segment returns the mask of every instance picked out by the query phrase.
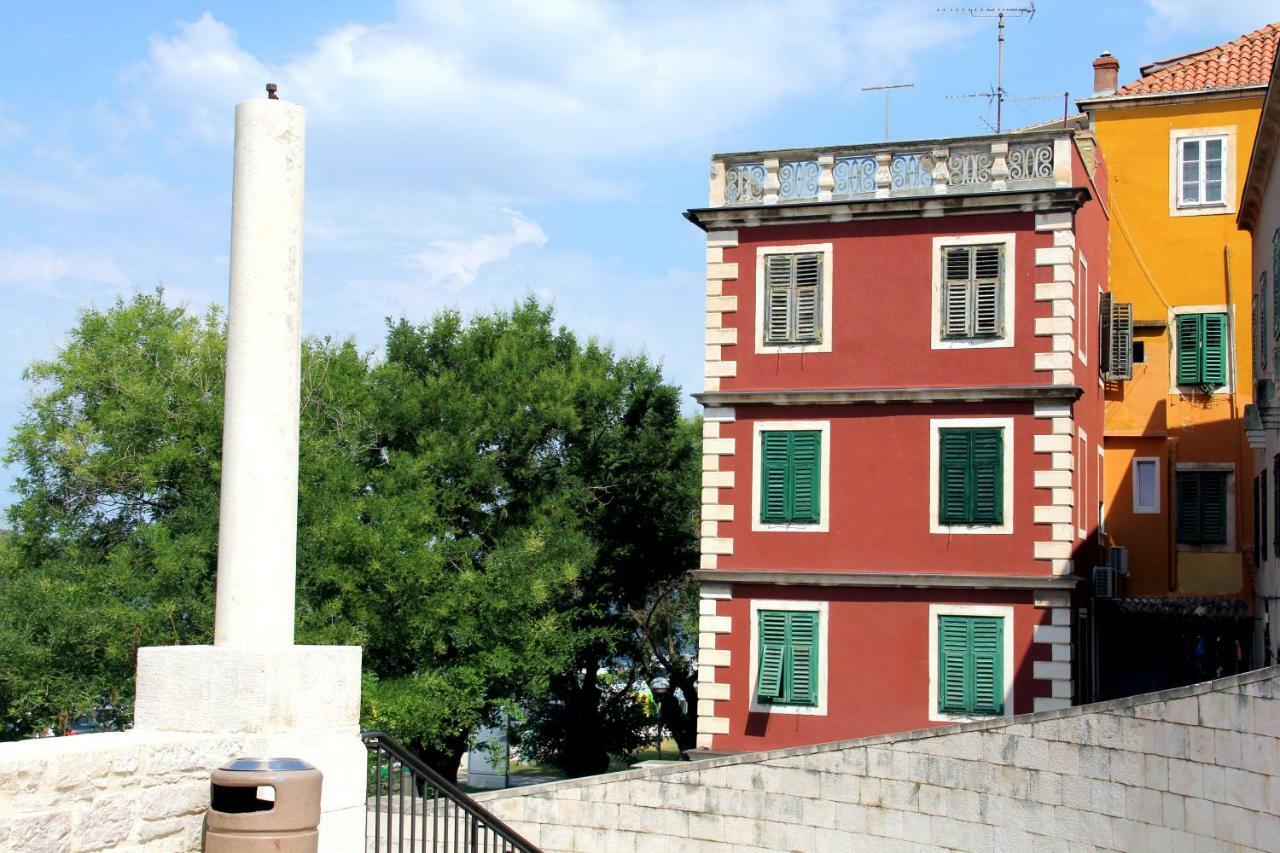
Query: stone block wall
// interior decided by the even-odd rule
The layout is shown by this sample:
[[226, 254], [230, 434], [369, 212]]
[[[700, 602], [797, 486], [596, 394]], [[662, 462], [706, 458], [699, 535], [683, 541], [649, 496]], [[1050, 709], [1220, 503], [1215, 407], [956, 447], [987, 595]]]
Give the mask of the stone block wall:
[[238, 738], [182, 734], [126, 732], [31, 740], [7, 744], [0, 748], [0, 850], [31, 852], [121, 850], [169, 853], [200, 850], [203, 817], [209, 803], [209, 776], [211, 769], [242, 753], [245, 745]]
[[640, 770], [479, 795], [477, 799], [545, 851], [756, 853], [767, 851], [1091, 851], [1280, 851], [1280, 666], [1203, 684], [1089, 706], [1046, 711], [1021, 717]]

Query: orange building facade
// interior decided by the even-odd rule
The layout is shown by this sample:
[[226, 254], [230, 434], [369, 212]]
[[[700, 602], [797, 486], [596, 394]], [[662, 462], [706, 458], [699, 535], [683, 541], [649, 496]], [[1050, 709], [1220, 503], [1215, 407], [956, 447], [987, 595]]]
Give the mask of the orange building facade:
[[1094, 570], [1093, 647], [1098, 698], [1229, 674], [1249, 666], [1255, 466], [1244, 434], [1244, 414], [1253, 394], [1252, 338], [1254, 327], [1250, 234], [1237, 228], [1236, 218], [1280, 25], [1272, 25], [1224, 45], [1143, 67], [1140, 80], [1117, 87], [1118, 61], [1106, 54], [1095, 61], [1095, 94], [1080, 103], [1109, 165], [1110, 229], [1110, 291], [1133, 330], [1125, 376], [1105, 382], [1104, 483], [1104, 537], [1115, 547], [1107, 566]]

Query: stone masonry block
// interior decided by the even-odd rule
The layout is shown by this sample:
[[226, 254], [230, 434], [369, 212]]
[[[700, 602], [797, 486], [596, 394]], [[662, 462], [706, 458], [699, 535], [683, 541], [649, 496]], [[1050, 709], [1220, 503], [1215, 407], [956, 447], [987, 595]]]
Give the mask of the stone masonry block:
[[1073, 253], [1070, 247], [1054, 246], [1052, 247], [1043, 247], [1035, 249], [1035, 266], [1070, 265], [1074, 263]]

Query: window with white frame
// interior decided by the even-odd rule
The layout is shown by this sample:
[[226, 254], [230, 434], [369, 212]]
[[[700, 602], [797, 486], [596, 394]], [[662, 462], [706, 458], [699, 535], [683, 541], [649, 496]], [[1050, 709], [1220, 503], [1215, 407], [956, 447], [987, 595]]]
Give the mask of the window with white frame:
[[756, 421], [753, 427], [752, 528], [757, 531], [828, 532], [830, 528], [830, 421]]
[[933, 243], [933, 293], [931, 323], [932, 349], [985, 347], [1005, 347], [1013, 345], [1014, 299], [1013, 271], [1014, 259], [1014, 234], [990, 234], [961, 237], [935, 237]]
[[1159, 459], [1155, 457], [1135, 457], [1132, 463], [1133, 497], [1133, 512], [1138, 514], [1160, 513], [1159, 466]]
[[1237, 127], [1232, 124], [1214, 127], [1178, 128], [1169, 130], [1169, 194], [1170, 216], [1218, 215], [1235, 212], [1237, 202], [1234, 168], [1236, 153]]
[[1096, 474], [1098, 520], [1097, 527], [1097, 537], [1099, 544], [1105, 544], [1106, 530], [1105, 478], [1105, 460], [1104, 449], [1100, 446], [1097, 447]]
[[1088, 321], [1089, 313], [1087, 302], [1089, 293], [1088, 286], [1088, 264], [1084, 254], [1080, 253], [1078, 259], [1077, 290], [1077, 337], [1078, 357], [1082, 364], [1087, 364], [1088, 340]]
[[1223, 134], [1199, 137], [1183, 137], [1178, 144], [1178, 207], [1185, 207], [1225, 205], [1225, 187], [1224, 180], [1227, 140]]
[[1013, 654], [1014, 610], [1008, 606], [931, 604], [929, 608], [929, 720], [937, 722], [955, 722], [1014, 714], [1013, 684], [1014, 680]]
[[1077, 477], [1078, 489], [1076, 498], [1076, 518], [1078, 536], [1082, 539], [1087, 536], [1087, 510], [1088, 506], [1087, 493], [1088, 478], [1087, 473], [1088, 462], [1087, 445], [1087, 436], [1084, 430], [1078, 429]]
[[827, 601], [773, 600], [752, 599], [750, 605], [749, 682], [751, 686], [749, 711], [766, 713], [822, 716], [827, 715], [829, 606]]
[[832, 243], [757, 248], [755, 317], [756, 323], [755, 350], [759, 353], [831, 352], [833, 290], [832, 285]]

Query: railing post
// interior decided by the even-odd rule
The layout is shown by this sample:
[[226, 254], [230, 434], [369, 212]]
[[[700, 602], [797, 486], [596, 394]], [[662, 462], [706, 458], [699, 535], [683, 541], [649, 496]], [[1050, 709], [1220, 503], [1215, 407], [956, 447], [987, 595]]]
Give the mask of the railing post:
[[991, 189], [995, 191], [1006, 190], [1009, 171], [1007, 160], [1008, 142], [1001, 141], [991, 143], [992, 162], [991, 169]]
[[934, 166], [932, 172], [933, 188], [934, 194], [944, 194], [948, 192], [950, 183], [949, 158], [949, 147], [934, 147], [931, 153], [934, 161]]
[[877, 167], [875, 177], [875, 197], [884, 198], [890, 195], [892, 182], [891, 169], [892, 153], [884, 152], [875, 155]]
[[763, 186], [763, 194], [762, 203], [768, 205], [778, 204], [780, 188], [779, 173], [780, 162], [778, 158], [766, 158], [763, 163], [766, 174]]
[[833, 154], [818, 154], [817, 159], [820, 171], [818, 182], [818, 191], [817, 200], [821, 202], [831, 201], [835, 184], [833, 172], [835, 158]]
[[713, 159], [710, 165], [709, 207], [722, 207], [725, 202], [725, 191], [726, 169], [723, 160]]

